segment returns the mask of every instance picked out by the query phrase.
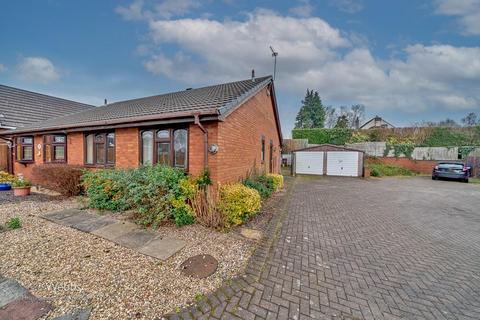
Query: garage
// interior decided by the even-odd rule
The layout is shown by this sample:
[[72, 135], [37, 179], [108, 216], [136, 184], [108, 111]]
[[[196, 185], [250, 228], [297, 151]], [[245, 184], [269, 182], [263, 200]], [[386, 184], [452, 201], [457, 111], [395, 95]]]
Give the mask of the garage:
[[363, 173], [364, 155], [363, 151], [327, 144], [302, 149], [294, 151], [293, 172], [297, 174], [324, 175], [335, 176], [362, 177]]

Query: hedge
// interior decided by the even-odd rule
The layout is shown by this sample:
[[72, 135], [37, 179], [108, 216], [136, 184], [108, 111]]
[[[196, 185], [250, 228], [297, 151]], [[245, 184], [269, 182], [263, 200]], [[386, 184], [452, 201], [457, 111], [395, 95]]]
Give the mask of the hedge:
[[375, 141], [387, 141], [392, 138], [400, 141], [409, 140], [416, 146], [435, 147], [445, 147], [476, 146], [480, 145], [480, 126], [455, 128], [443, 127], [407, 128], [377, 129], [363, 130], [357, 130], [340, 128], [326, 129], [328, 128], [296, 129], [292, 130], [292, 139], [308, 139], [308, 144], [329, 144], [342, 145], [349, 143]]
[[293, 139], [308, 139], [310, 144], [328, 144], [343, 145], [347, 143], [350, 139], [352, 137], [353, 131], [352, 129], [338, 128], [329, 129], [323, 128], [317, 128], [313, 129], [293, 129], [292, 134]]
[[480, 145], [480, 126], [475, 127], [470, 130], [456, 130], [451, 128], [443, 127], [438, 127], [434, 128], [429, 136], [428, 135], [422, 145], [430, 147], [434, 147], [449, 146], [449, 147], [471, 145]]

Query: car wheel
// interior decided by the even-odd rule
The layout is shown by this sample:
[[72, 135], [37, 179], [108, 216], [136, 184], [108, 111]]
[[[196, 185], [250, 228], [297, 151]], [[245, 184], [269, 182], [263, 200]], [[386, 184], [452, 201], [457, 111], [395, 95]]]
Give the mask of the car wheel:
[[432, 175], [432, 180], [437, 180], [437, 177], [433, 176]]
[[464, 179], [463, 181], [464, 183], [468, 183], [469, 181], [469, 179]]

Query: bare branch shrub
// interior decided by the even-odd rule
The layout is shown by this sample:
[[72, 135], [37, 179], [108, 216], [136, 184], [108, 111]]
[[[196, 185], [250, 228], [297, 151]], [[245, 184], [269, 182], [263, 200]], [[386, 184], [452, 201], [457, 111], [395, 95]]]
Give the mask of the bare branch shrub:
[[194, 208], [196, 222], [204, 226], [212, 228], [223, 228], [225, 224], [224, 214], [218, 209], [218, 205], [220, 200], [219, 191], [217, 187], [212, 185], [208, 185], [198, 189], [196, 193], [193, 197], [191, 203], [193, 210]]

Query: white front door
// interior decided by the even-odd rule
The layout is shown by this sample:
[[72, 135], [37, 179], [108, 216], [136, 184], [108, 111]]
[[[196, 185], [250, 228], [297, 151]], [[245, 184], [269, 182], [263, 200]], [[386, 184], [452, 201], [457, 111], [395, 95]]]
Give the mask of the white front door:
[[355, 177], [359, 176], [359, 152], [341, 151], [328, 151], [327, 154], [327, 175], [338, 176], [350, 176]]
[[323, 166], [324, 152], [315, 151], [309, 152], [302, 152], [300, 151], [295, 153], [295, 170], [297, 174], [304, 174], [323, 175]]

